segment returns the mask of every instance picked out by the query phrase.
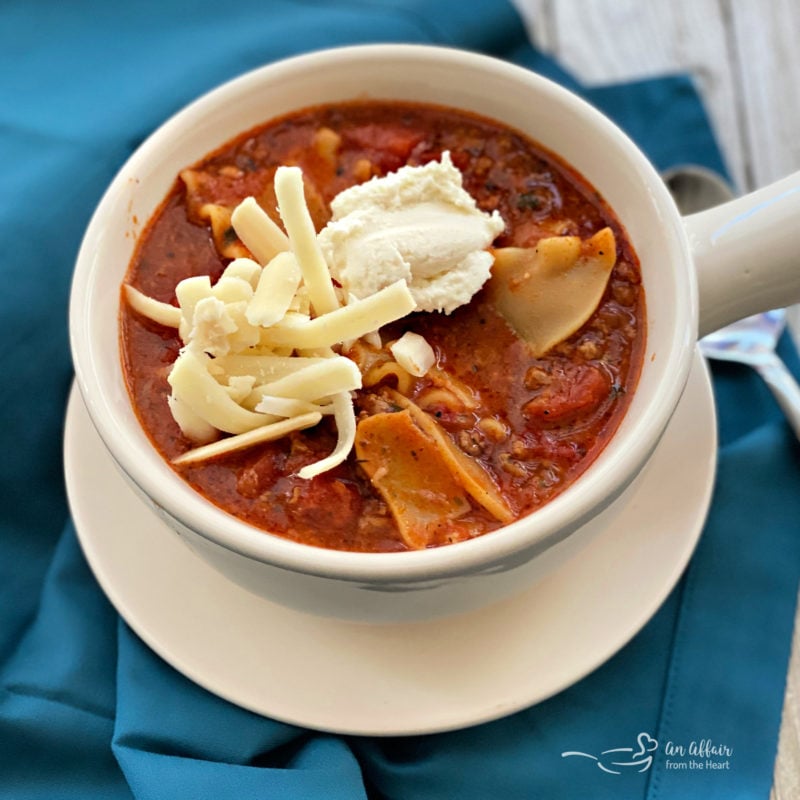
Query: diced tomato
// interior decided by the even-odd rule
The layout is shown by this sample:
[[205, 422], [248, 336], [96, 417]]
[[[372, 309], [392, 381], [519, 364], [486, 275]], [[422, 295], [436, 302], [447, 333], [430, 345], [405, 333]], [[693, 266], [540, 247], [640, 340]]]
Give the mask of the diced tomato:
[[580, 414], [586, 414], [601, 405], [610, 396], [611, 382], [609, 377], [600, 367], [590, 364], [578, 364], [555, 373], [551, 382], [545, 386], [539, 393], [524, 405], [523, 412], [529, 418], [548, 424], [563, 423]]
[[275, 453], [269, 452], [242, 469], [237, 477], [237, 491], [243, 496], [249, 498], [256, 498], [268, 490], [282, 474], [283, 466], [286, 460], [285, 455], [279, 452]]
[[355, 531], [362, 506], [362, 501], [356, 486], [341, 480], [332, 479], [327, 475], [322, 475], [309, 481], [297, 480], [286, 501], [286, 510], [290, 519], [294, 524], [330, 533], [334, 531]]
[[418, 130], [412, 130], [396, 126], [376, 124], [367, 124], [345, 132], [345, 140], [347, 144], [368, 152], [372, 154], [370, 158], [383, 172], [394, 171], [406, 163], [412, 150], [423, 138], [423, 133]]
[[451, 159], [455, 167], [464, 172], [469, 167], [471, 160], [471, 156], [465, 150], [453, 150], [451, 153]]

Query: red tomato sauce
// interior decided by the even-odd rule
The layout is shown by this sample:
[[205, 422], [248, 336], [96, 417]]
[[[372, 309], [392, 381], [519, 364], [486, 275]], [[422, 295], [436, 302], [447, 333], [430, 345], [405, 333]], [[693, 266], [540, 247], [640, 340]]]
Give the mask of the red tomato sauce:
[[[408, 329], [422, 334], [435, 350], [440, 370], [468, 388], [475, 403], [471, 408], [436, 401], [430, 376], [414, 379], [410, 399], [434, 398], [424, 407], [467, 453], [487, 470], [517, 517], [533, 512], [565, 489], [590, 465], [618, 427], [638, 378], [645, 340], [644, 301], [638, 262], [621, 224], [593, 188], [558, 158], [520, 134], [494, 122], [454, 110], [422, 105], [370, 101], [309, 109], [245, 133], [182, 174], [143, 233], [126, 281], [155, 299], [175, 303], [174, 287], [185, 276], [208, 274], [214, 282], [230, 260], [219, 250], [236, 239], [233, 230], [214, 233], [198, 211], [207, 202], [232, 207], [251, 194], [278, 220], [271, 180], [278, 165], [295, 164], [303, 169], [309, 206], [318, 230], [328, 221], [330, 200], [344, 188], [409, 164], [418, 165], [437, 158], [447, 149], [464, 176], [464, 185], [484, 211], [498, 210], [507, 224], [495, 246], [531, 246], [544, 236], [575, 234], [584, 239], [610, 225], [617, 241], [617, 260], [604, 296], [590, 320], [571, 337], [537, 359], [490, 305], [483, 291], [451, 315], [417, 313], [382, 331], [384, 343]], [[313, 545], [355, 551], [390, 551], [406, 549], [388, 508], [357, 463], [354, 452], [342, 465], [309, 481], [297, 477], [298, 469], [330, 453], [337, 440], [333, 425], [326, 419], [314, 428], [197, 465], [180, 467], [181, 476], [212, 503], [268, 532]], [[167, 375], [181, 345], [176, 331], [158, 326], [121, 303], [121, 346], [123, 366], [133, 405], [153, 444], [168, 461], [192, 448], [169, 413]], [[502, 524], [476, 504], [446, 529], [431, 547], [477, 536], [498, 528]], [[359, 391], [355, 407], [362, 416], [389, 406], [384, 385]], [[325, 147], [327, 130], [336, 133], [336, 153]]]

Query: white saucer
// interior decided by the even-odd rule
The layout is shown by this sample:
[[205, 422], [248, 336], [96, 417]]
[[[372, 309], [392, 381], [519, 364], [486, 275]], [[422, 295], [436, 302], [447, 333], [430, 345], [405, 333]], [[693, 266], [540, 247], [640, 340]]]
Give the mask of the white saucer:
[[430, 733], [472, 725], [507, 715], [549, 697], [591, 672], [634, 636], [658, 608], [682, 574], [698, 539], [710, 501], [716, 461], [716, 422], [710, 381], [701, 357], [697, 354], [689, 383], [678, 410], [645, 473], [614, 523], [559, 569], [524, 594], [481, 611], [445, 620], [407, 625], [372, 626], [322, 619], [292, 611], [259, 598], [225, 579], [194, 554], [129, 490], [94, 430], [77, 391], [73, 390], [66, 416], [65, 465], [69, 500], [82, 547], [100, 585], [131, 628], [169, 664], [208, 690], [254, 712], [305, 727], [349, 734], [390, 735]]

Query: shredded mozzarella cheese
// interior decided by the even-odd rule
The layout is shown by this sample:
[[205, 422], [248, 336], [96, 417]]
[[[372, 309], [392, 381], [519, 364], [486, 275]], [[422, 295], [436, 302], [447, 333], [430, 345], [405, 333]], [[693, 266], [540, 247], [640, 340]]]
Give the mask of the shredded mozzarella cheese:
[[286, 235], [261, 207], [253, 197], [248, 197], [235, 208], [231, 216], [231, 223], [236, 233], [260, 264], [266, 264], [278, 253], [289, 249], [289, 242]]
[[423, 336], [407, 330], [402, 337], [389, 347], [399, 365], [412, 375], [419, 377], [424, 376], [437, 360], [432, 348]]
[[248, 322], [252, 325], [267, 327], [280, 321], [289, 309], [302, 279], [300, 269], [293, 254], [288, 252], [282, 252], [275, 256], [262, 270], [253, 296], [248, 305], [246, 315]]
[[[298, 167], [278, 167], [273, 183], [285, 234], [253, 197], [246, 198], [231, 213], [231, 224], [252, 257], [234, 257], [214, 286], [207, 275], [180, 280], [175, 290], [178, 307], [152, 299], [130, 286], [124, 287], [129, 304], [138, 312], [161, 324], [176, 328], [184, 345], [168, 376], [170, 411], [186, 437], [199, 445], [173, 461], [177, 464], [191, 464], [265, 442], [317, 424], [323, 417], [332, 415], [337, 429], [337, 442], [331, 454], [302, 468], [297, 475], [308, 480], [342, 463], [354, 447], [356, 426], [352, 392], [362, 387], [362, 374], [354, 361], [338, 354], [360, 338], [380, 347], [380, 328], [417, 310], [417, 303], [403, 278], [360, 299], [335, 286], [305, 200], [303, 176]], [[421, 377], [435, 364], [435, 353], [422, 336], [408, 332], [390, 347], [400, 369]]]
[[328, 347], [349, 340], [356, 339], [408, 314], [415, 309], [416, 304], [403, 279], [368, 297], [311, 320], [296, 320], [285, 317], [283, 322], [265, 330], [262, 340], [272, 345], [293, 345], [299, 348], [309, 348]]
[[[177, 464], [195, 463], [280, 437], [318, 423], [325, 415], [332, 415], [339, 433], [333, 453], [302, 470], [300, 476], [309, 479], [344, 461], [353, 446], [356, 423], [351, 393], [362, 386], [361, 372], [353, 361], [336, 353], [343, 343], [363, 336], [379, 342], [378, 328], [413, 311], [416, 305], [403, 280], [369, 297], [341, 305], [318, 243], [304, 197], [302, 172], [297, 168], [279, 168], [274, 187], [288, 237], [253, 198], [247, 198], [232, 212], [232, 225], [254, 258], [238, 257], [230, 262], [214, 286], [207, 275], [180, 280], [175, 290], [178, 307], [151, 299], [131, 286], [124, 287], [128, 301], [136, 311], [161, 324], [177, 328], [184, 345], [167, 378], [172, 391], [168, 400], [173, 417], [186, 437], [199, 445], [173, 461]], [[232, 435], [214, 441], [221, 432]]]
[[297, 258], [310, 299], [316, 314], [321, 315], [333, 311], [340, 306], [335, 293], [328, 266], [323, 256], [305, 199], [302, 172], [298, 167], [281, 167], [275, 172], [274, 186], [280, 214], [287, 231], [292, 250]]
[[341, 392], [333, 397], [334, 415], [338, 433], [337, 444], [332, 453], [328, 456], [299, 470], [298, 476], [304, 479], [310, 479], [342, 463], [347, 457], [354, 445], [357, 425], [354, 411], [352, 398], [349, 392]]
[[179, 327], [181, 319], [181, 309], [166, 303], [155, 300], [145, 295], [130, 285], [125, 285], [126, 298], [132, 308], [144, 316], [162, 325], [175, 328]]
[[314, 426], [320, 421], [322, 415], [318, 413], [309, 413], [271, 423], [238, 435], [233, 436], [193, 449], [174, 459], [173, 464], [178, 465], [200, 462], [205, 460], [268, 441], [272, 441], [281, 438], [291, 432]]

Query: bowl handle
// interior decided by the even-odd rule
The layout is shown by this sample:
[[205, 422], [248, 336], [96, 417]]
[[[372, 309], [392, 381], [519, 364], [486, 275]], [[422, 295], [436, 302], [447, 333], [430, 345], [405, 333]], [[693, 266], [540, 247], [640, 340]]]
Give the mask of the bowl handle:
[[800, 171], [749, 194], [702, 212], [686, 216], [684, 221], [698, 277], [700, 315], [699, 336], [705, 335], [745, 316], [800, 302]]

